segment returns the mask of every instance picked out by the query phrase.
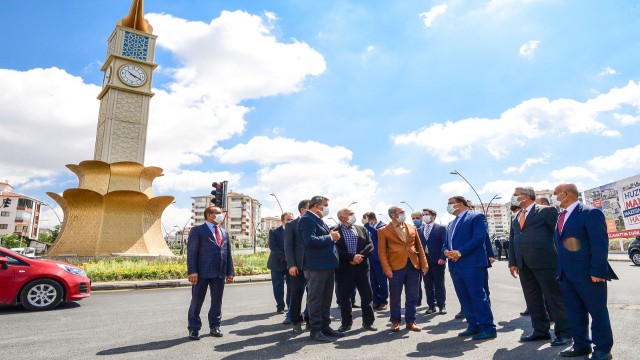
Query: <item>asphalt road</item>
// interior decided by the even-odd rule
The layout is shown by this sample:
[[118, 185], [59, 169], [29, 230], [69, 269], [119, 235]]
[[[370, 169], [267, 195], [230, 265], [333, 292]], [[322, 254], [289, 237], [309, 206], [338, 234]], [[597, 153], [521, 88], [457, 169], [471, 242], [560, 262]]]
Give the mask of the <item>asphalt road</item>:
[[[377, 333], [366, 332], [359, 328], [361, 324], [360, 311], [355, 311], [354, 330], [345, 337], [327, 345], [309, 341], [307, 333], [295, 336], [287, 325], [282, 325], [283, 315], [276, 315], [270, 283], [252, 283], [227, 286], [224, 297], [222, 330], [224, 338], [205, 337], [199, 341], [187, 340], [186, 319], [190, 293], [188, 288], [95, 292], [91, 297], [76, 304], [66, 304], [51, 312], [29, 313], [18, 307], [0, 307], [0, 357], [15, 359], [147, 359], [187, 358], [198, 359], [274, 359], [289, 358], [324, 359], [454, 358], [481, 359], [557, 359], [558, 348], [552, 348], [545, 342], [521, 344], [517, 341], [521, 335], [530, 331], [530, 319], [517, 314], [525, 308], [519, 282], [508, 275], [506, 262], [499, 262], [490, 271], [492, 304], [498, 329], [498, 339], [478, 342], [456, 337], [456, 333], [466, 328], [464, 321], [452, 319], [460, 309], [450, 282], [447, 277], [449, 315], [424, 316], [422, 306], [417, 323], [425, 328], [421, 333], [389, 333], [388, 312], [378, 312], [376, 324], [380, 329]], [[637, 334], [640, 311], [640, 267], [631, 266], [628, 262], [611, 262], [621, 279], [609, 284], [609, 305], [615, 340], [613, 354], [616, 359], [637, 359]], [[339, 327], [339, 311], [335, 306], [332, 310], [334, 328]], [[203, 310], [205, 325], [208, 305]]]

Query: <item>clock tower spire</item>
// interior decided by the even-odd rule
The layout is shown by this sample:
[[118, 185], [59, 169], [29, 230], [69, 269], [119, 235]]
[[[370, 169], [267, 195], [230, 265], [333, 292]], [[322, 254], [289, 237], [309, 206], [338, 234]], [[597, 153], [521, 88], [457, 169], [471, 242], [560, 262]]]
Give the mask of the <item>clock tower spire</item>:
[[152, 72], [158, 66], [153, 63], [155, 48], [156, 36], [151, 33], [153, 28], [144, 17], [143, 8], [143, 0], [133, 0], [129, 14], [116, 23], [116, 27], [108, 41], [107, 58], [101, 70], [104, 72], [103, 88], [98, 96], [100, 106], [95, 146], [94, 159], [109, 163], [127, 161], [144, 164], [150, 98], [154, 95], [151, 91]]

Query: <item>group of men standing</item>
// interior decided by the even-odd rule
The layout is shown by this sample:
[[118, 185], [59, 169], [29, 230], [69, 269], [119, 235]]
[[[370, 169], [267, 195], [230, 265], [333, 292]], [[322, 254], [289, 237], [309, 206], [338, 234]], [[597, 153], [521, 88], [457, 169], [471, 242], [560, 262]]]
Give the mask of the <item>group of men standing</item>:
[[[455, 196], [448, 199], [447, 212], [456, 217], [445, 227], [435, 223], [436, 212], [430, 209], [412, 213], [410, 225], [403, 209], [397, 206], [389, 207], [390, 224], [379, 222], [374, 213], [366, 213], [362, 220], [364, 226], [356, 225], [355, 213], [346, 207], [337, 211], [339, 224], [330, 229], [323, 219], [329, 216], [329, 199], [323, 196], [315, 196], [298, 204], [300, 215], [295, 221], [291, 213], [282, 214], [283, 225], [272, 232], [269, 245], [271, 252], [269, 260], [277, 309], [281, 314], [288, 307], [285, 323], [292, 323], [294, 333], [302, 333], [302, 322], [307, 321], [312, 341], [328, 342], [330, 337], [341, 337], [353, 327], [352, 298], [355, 288], [361, 296], [362, 328], [376, 332], [374, 311], [390, 308], [391, 332], [399, 332], [402, 320], [401, 295], [405, 293], [405, 327], [411, 331], [422, 331], [416, 323], [416, 308], [421, 296], [420, 283], [424, 282], [428, 308], [425, 314], [447, 314], [444, 275], [446, 263], [468, 328], [457, 335], [481, 341], [496, 338], [496, 328], [491, 307], [487, 269], [495, 259], [484, 214], [470, 211], [470, 205], [463, 196]], [[533, 329], [532, 334], [520, 337], [522, 342], [551, 340], [551, 346], [574, 345], [560, 353], [564, 358], [592, 354], [591, 359], [611, 359], [613, 339], [607, 307], [607, 281], [616, 277], [607, 262], [608, 240], [604, 216], [601, 211], [579, 203], [577, 187], [573, 184], [562, 184], [555, 188], [552, 203], [564, 210], [558, 215], [556, 207], [536, 204], [535, 191], [530, 187], [516, 187], [510, 203], [519, 210], [512, 217], [508, 251], [509, 271], [514, 278], [519, 276]], [[189, 280], [193, 283], [191, 305], [189, 311], [189, 335], [197, 340], [201, 324], [199, 313], [208, 286], [212, 293], [212, 306], [208, 317], [212, 335], [220, 336], [220, 307], [224, 282], [233, 280], [233, 266], [226, 233], [217, 227], [223, 220], [220, 209], [211, 206], [205, 212], [206, 224], [194, 228], [189, 236], [188, 253]], [[335, 283], [341, 314], [341, 325], [336, 332], [330, 326], [330, 313]], [[302, 304], [305, 288], [307, 292], [306, 310], [303, 317]], [[550, 335], [550, 323], [555, 322], [553, 341]], [[591, 338], [589, 334], [589, 317], [591, 317]], [[286, 299], [283, 284], [288, 284]]]

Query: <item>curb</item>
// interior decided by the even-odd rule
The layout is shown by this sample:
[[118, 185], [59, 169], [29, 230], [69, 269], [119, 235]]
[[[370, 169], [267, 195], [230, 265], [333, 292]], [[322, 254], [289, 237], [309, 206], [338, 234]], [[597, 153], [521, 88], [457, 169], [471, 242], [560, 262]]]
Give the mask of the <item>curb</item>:
[[[162, 288], [191, 287], [191, 283], [186, 279], [176, 279], [174, 280], [129, 281], [111, 282], [97, 282], [91, 284], [91, 291], [102, 291], [125, 290], [145, 289]], [[242, 276], [234, 277], [234, 283], [268, 282], [272, 280], [269, 274], [264, 275], [260, 275]]]

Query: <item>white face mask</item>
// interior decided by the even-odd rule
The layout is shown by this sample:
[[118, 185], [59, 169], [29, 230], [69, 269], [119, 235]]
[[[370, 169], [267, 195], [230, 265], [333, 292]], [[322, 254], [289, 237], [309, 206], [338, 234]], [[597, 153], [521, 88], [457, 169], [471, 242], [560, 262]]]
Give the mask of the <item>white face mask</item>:
[[322, 216], [325, 217], [329, 215], [330, 213], [329, 207], [328, 206], [324, 206], [322, 212]]
[[214, 219], [217, 224], [221, 224], [223, 221], [225, 217], [225, 215], [221, 213], [222, 214], [217, 214], [215, 215], [215, 219]]
[[522, 202], [518, 201], [518, 196], [513, 195], [511, 198], [511, 203], [512, 205], [520, 207], [520, 203]]
[[397, 221], [402, 222], [400, 223], [404, 223], [406, 220], [406, 214], [404, 213], [397, 215]]
[[348, 219], [349, 224], [353, 225], [354, 224], [356, 223], [357, 219], [355, 216], [356, 215], [350, 215]]
[[423, 215], [422, 218], [424, 222], [428, 224], [432, 222], [433, 220], [431, 215]]
[[448, 204], [447, 207], [447, 212], [452, 215], [453, 215], [453, 214], [456, 210], [455, 205], [457, 204]]
[[558, 198], [559, 195], [554, 195], [556, 194], [552, 195], [550, 201], [551, 201], [551, 205], [559, 207], [561, 203]]

